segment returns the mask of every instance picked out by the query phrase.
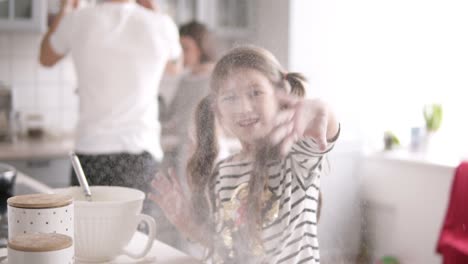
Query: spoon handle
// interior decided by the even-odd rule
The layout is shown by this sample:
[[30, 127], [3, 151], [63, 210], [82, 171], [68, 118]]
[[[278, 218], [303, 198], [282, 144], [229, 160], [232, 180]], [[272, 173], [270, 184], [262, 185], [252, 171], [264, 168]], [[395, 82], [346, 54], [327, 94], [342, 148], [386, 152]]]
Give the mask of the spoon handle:
[[70, 152], [70, 159], [73, 167], [76, 174], [81, 187], [82, 187], [86, 198], [86, 200], [91, 201], [91, 191], [89, 187], [88, 183], [79, 160], [77, 156], [74, 152]]

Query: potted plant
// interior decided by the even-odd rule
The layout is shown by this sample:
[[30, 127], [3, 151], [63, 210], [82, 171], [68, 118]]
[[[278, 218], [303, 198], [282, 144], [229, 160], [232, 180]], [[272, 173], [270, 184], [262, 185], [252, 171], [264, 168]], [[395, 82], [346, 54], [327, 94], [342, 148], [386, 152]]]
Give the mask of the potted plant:
[[442, 106], [439, 104], [429, 104], [424, 106], [423, 112], [426, 126], [426, 131], [432, 133], [436, 132], [440, 127], [442, 120], [442, 113], [443, 115]]
[[423, 113], [425, 121], [426, 129], [423, 146], [426, 151], [430, 148], [431, 142], [434, 134], [438, 131], [440, 127], [442, 122], [443, 114], [442, 105], [438, 104], [429, 104], [424, 106]]
[[398, 138], [393, 132], [389, 131], [385, 131], [384, 134], [384, 149], [387, 150], [391, 150], [398, 146], [400, 146], [400, 142]]

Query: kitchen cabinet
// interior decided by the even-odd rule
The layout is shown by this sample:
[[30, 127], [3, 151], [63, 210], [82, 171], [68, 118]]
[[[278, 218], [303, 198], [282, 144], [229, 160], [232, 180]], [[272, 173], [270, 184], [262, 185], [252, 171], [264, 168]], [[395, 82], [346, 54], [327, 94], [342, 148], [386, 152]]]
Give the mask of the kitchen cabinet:
[[182, 24], [192, 20], [196, 20], [205, 23], [221, 37], [230, 38], [241, 38], [249, 36], [253, 34], [255, 29], [255, 24], [254, 22], [256, 6], [256, 1], [252, 0], [169, 0], [161, 1], [162, 8], [174, 18], [177, 24]]
[[2, 162], [9, 164], [13, 166], [19, 171], [25, 174], [30, 176], [36, 180], [39, 181], [52, 188], [60, 188], [70, 186], [71, 180], [70, 181], [71, 173], [71, 164], [67, 156], [64, 157], [46, 158], [22, 159], [18, 160], [3, 160]]
[[46, 0], [0, 0], [0, 32], [10, 31], [19, 32], [17, 31], [32, 32], [43, 32], [46, 28], [46, 15], [47, 11]]
[[215, 10], [211, 16], [211, 20], [209, 24], [214, 28], [216, 32], [222, 36], [229, 37], [244, 37], [254, 34], [254, 25], [255, 1], [249, 0], [238, 0], [234, 1], [230, 0], [214, 0], [212, 6]]
[[364, 210], [366, 240], [370, 243], [366, 246], [370, 251], [374, 260], [378, 257], [390, 254], [396, 256], [403, 263], [414, 263], [435, 264], [442, 263], [440, 256], [436, 254], [435, 249], [446, 211], [452, 180], [458, 161], [454, 160], [447, 160], [445, 156], [437, 157], [404, 151], [391, 151], [393, 152], [373, 153], [368, 153], [359, 168], [359, 172]]
[[163, 10], [167, 13], [175, 20], [177, 24], [183, 24], [195, 19], [200, 20], [199, 8], [201, 0], [164, 0], [157, 3], [161, 5]]

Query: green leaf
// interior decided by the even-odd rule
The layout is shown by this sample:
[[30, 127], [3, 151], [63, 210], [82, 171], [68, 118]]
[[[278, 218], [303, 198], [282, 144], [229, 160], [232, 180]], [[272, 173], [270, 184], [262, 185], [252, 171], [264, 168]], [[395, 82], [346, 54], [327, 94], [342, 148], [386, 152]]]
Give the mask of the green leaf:
[[436, 131], [440, 128], [442, 121], [443, 114], [442, 105], [438, 104], [430, 104], [424, 106], [423, 113], [425, 119], [426, 125], [426, 129], [429, 131]]

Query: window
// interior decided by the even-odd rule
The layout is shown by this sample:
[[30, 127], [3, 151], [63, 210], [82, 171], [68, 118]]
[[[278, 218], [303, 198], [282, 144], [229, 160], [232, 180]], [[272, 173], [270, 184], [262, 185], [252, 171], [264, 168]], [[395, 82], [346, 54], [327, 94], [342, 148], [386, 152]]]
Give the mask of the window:
[[424, 104], [436, 102], [444, 105], [444, 119], [438, 137], [443, 143], [447, 150], [468, 153], [468, 140], [462, 137], [468, 134], [468, 122], [464, 122], [468, 113], [467, 93], [468, 89], [468, 15], [468, 2], [461, 0], [440, 1], [412, 0], [379, 1], [371, 0], [332, 0], [330, 1], [312, 1], [304, 6], [293, 5], [291, 11], [292, 23], [291, 66], [296, 70], [305, 71], [311, 80], [312, 92], [322, 95], [334, 105], [347, 128], [358, 134], [373, 145], [382, 143], [382, 135], [385, 130], [393, 130], [407, 144], [409, 140], [411, 127], [424, 125], [422, 110]]

